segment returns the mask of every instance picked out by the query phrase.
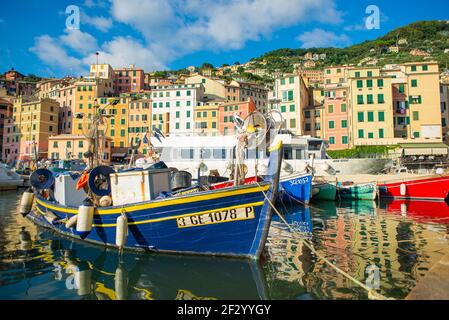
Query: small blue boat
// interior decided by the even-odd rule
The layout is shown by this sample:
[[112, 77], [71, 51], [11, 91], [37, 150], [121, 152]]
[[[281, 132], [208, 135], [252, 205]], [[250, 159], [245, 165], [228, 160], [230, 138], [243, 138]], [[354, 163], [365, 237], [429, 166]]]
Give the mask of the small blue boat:
[[282, 177], [280, 180], [280, 199], [284, 201], [293, 202], [299, 202], [305, 204], [309, 204], [311, 198], [312, 182], [312, 175], [307, 173], [297, 173], [286, 177]]
[[256, 259], [259, 258], [264, 248], [272, 216], [272, 209], [270, 204], [274, 199], [278, 189], [280, 168], [282, 159], [282, 142], [271, 150], [268, 174], [265, 180], [259, 184], [245, 185], [197, 193], [188, 194], [127, 205], [95, 208], [91, 222], [92, 229], [81, 237], [73, 227], [67, 227], [66, 223], [79, 213], [78, 208], [65, 206], [49, 200], [40, 192], [36, 192], [34, 209], [26, 216], [37, 223], [52, 229], [61, 234], [88, 242], [110, 247], [116, 247], [116, 239], [118, 232], [119, 218], [126, 214], [127, 222], [127, 238], [123, 249], [173, 253], [241, 257]]

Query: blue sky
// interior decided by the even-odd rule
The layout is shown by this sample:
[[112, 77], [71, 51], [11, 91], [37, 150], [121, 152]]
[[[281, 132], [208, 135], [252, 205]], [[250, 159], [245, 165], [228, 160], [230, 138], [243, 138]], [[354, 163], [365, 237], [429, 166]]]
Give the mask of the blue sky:
[[[0, 11], [0, 73], [13, 67], [23, 73], [32, 73], [47, 77], [60, 77], [66, 75], [82, 75], [87, 73], [89, 63], [95, 62], [95, 52], [100, 51], [100, 61], [119, 67], [134, 64], [148, 71], [167, 69], [178, 69], [191, 65], [199, 65], [206, 61], [218, 66], [224, 63], [232, 64], [237, 61], [243, 63], [268, 51], [280, 48], [295, 48], [317, 46], [331, 46], [342, 47], [377, 38], [398, 27], [422, 20], [448, 20], [449, 2], [445, 0], [421, 1], [413, 0], [405, 1], [379, 0], [373, 1], [307, 0], [79, 0], [25, 0], [4, 2]], [[366, 7], [375, 4], [381, 11], [380, 30], [369, 30], [365, 29]], [[66, 7], [74, 4], [80, 8], [80, 29], [66, 29]]]

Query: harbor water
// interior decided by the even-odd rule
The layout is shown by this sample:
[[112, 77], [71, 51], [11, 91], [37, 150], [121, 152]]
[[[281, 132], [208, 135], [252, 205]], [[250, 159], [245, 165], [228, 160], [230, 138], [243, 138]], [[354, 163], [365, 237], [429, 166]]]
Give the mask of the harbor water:
[[[324, 256], [336, 266], [379, 293], [389, 298], [404, 299], [436, 262], [449, 253], [448, 239], [449, 229], [449, 208], [446, 203], [422, 202], [328, 202], [312, 203], [310, 207], [286, 205], [279, 205], [280, 211], [295, 231], [290, 230], [276, 215], [273, 220], [263, 259], [259, 262], [228, 259], [126, 252], [120, 256], [116, 250], [85, 244], [58, 235], [36, 226], [18, 213], [21, 192], [1, 192], [0, 197], [0, 299], [86, 299], [90, 300], [119, 299], [341, 299], [368, 299], [367, 292], [320, 259], [315, 253]], [[304, 244], [304, 239], [312, 244], [312, 249]]]

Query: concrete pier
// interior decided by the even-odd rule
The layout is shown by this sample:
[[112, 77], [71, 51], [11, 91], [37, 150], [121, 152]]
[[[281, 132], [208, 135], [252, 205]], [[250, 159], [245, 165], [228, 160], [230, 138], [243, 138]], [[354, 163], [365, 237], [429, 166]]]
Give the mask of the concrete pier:
[[409, 294], [406, 298], [406, 300], [449, 300], [449, 254], [447, 254], [438, 262], [431, 268], [425, 277], [421, 279], [415, 287]]

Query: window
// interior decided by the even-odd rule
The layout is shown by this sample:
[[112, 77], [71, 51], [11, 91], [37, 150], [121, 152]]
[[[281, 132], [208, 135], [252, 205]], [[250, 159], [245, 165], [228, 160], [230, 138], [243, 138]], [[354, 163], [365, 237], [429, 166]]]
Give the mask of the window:
[[368, 132], [368, 137], [369, 139], [373, 139], [374, 137], [374, 133], [370, 132], [369, 134]]
[[190, 118], [191, 114], [191, 112], [189, 111], [187, 111], [186, 116], [188, 118]]
[[404, 84], [400, 84], [399, 87], [399, 93], [404, 93], [405, 92], [405, 88]]
[[428, 71], [428, 66], [427, 65], [423, 65], [422, 68], [423, 71]]
[[378, 94], [378, 103], [381, 104], [385, 103], [384, 96], [384, 94]]
[[373, 76], [373, 72], [372, 71], [368, 71], [367, 73], [367, 77], [372, 77]]
[[346, 104], [342, 104], [341, 107], [341, 112], [346, 112], [347, 110], [347, 105]]
[[368, 122], [374, 122], [374, 112], [368, 112]]
[[413, 119], [414, 121], [418, 121], [419, 119], [419, 112], [417, 111], [413, 111]]
[[177, 97], [181, 96], [180, 91], [176, 91], [176, 95]]
[[369, 104], [373, 104], [374, 102], [373, 96], [374, 95], [371, 94], [367, 95], [367, 103]]
[[56, 141], [54, 141], [53, 146], [55, 148], [59, 147], [58, 146], [58, 142]]
[[358, 132], [358, 138], [363, 139], [364, 137], [364, 130], [363, 129], [359, 129]]
[[341, 123], [341, 127], [343, 128], [347, 128], [347, 120], [342, 120]]
[[357, 101], [359, 105], [364, 104], [364, 102], [363, 95], [358, 95], [357, 97]]
[[348, 137], [346, 136], [342, 136], [342, 144], [348, 144]]
[[335, 143], [335, 137], [331, 136], [333, 137], [329, 137], [329, 143], [332, 145], [336, 144]]
[[363, 80], [357, 80], [357, 88], [363, 88]]
[[176, 101], [176, 107], [180, 107], [180, 101]]
[[120, 133], [120, 136], [123, 137], [125, 136], [125, 131], [123, 128]]
[[412, 72], [416, 72], [417, 70], [417, 66], [415, 65], [413, 66], [411, 66], [411, 70]]
[[305, 117], [306, 119], [310, 119], [310, 114], [311, 116], [310, 111], [305, 111]]
[[384, 86], [384, 82], [383, 79], [378, 79], [377, 82], [377, 86], [379, 87], [383, 87]]
[[293, 101], [293, 91], [291, 90], [289, 91], [288, 92], [288, 101]]
[[190, 129], [190, 122], [187, 122], [186, 125], [186, 129]]
[[414, 132], [413, 134], [414, 138], [419, 138], [420, 137], [420, 133], [418, 132]]
[[285, 78], [282, 78], [280, 81], [281, 85], [285, 85]]
[[378, 114], [378, 121], [380, 122], [384, 122], [385, 120], [385, 113], [383, 111], [379, 111]]
[[358, 112], [358, 122], [364, 122], [364, 112]]
[[356, 78], [360, 78], [361, 75], [360, 72], [355, 72], [355, 76]]
[[78, 147], [82, 148], [83, 146], [83, 142], [81, 139], [78, 144]]
[[418, 85], [418, 81], [416, 79], [412, 79], [414, 80], [411, 80], [411, 86], [413, 87], [417, 87]]
[[335, 122], [333, 121], [329, 121], [329, 129], [334, 129], [335, 127]]
[[290, 119], [290, 128], [296, 128], [296, 119], [294, 118], [292, 119]]
[[189, 90], [187, 90], [187, 96], [191, 96], [191, 91]]
[[281, 112], [286, 112], [286, 106], [281, 106]]
[[216, 129], [216, 122], [212, 122], [212, 128], [215, 129]]
[[180, 118], [180, 113], [178, 110], [176, 113], [176, 118]]
[[379, 138], [384, 138], [384, 129], [379, 129]]
[[328, 112], [329, 114], [333, 113], [334, 110], [333, 105], [329, 105], [328, 108]]
[[180, 128], [180, 124], [178, 123], [176, 123], [175, 128], [178, 129]]
[[373, 80], [367, 80], [367, 86], [368, 88], [372, 88], [373, 86]]
[[289, 77], [289, 84], [294, 84], [294, 77]]
[[294, 112], [295, 110], [295, 105], [290, 105], [290, 112]]

